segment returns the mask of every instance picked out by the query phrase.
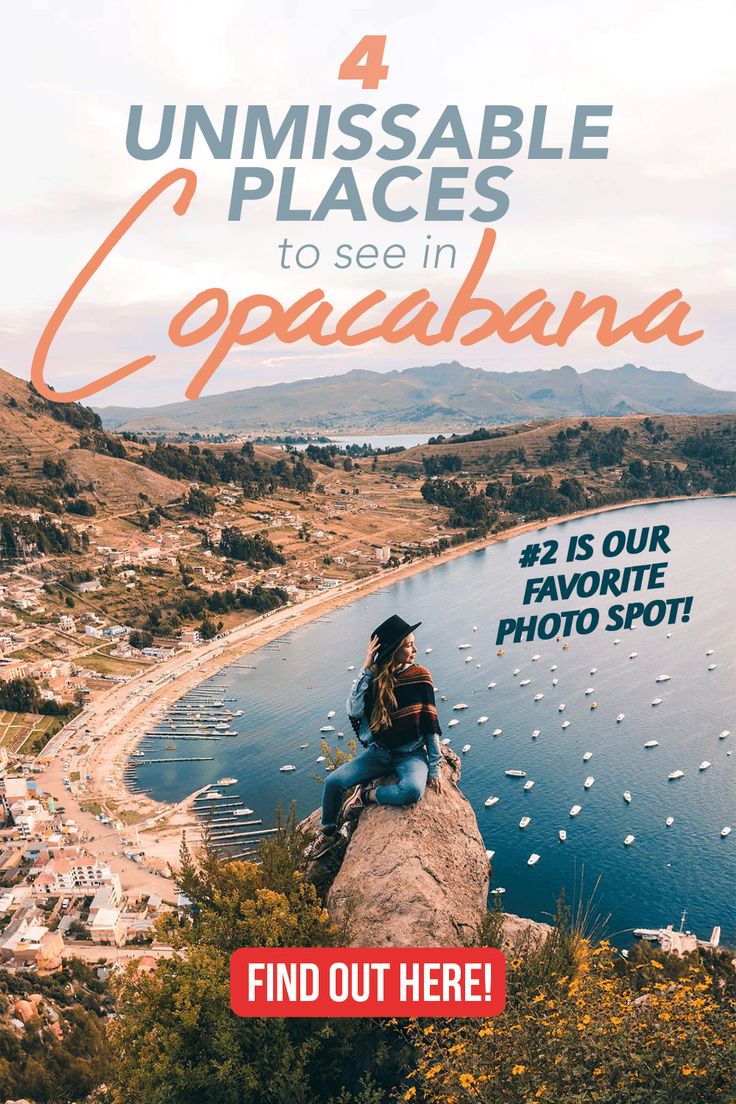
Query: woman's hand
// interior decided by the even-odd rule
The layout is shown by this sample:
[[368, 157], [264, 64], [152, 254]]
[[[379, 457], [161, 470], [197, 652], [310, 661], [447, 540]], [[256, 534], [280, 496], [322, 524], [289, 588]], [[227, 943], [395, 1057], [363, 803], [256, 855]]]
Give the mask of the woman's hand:
[[430, 789], [439, 794], [442, 792], [442, 783], [440, 777], [436, 777], [428, 779], [428, 785]]
[[368, 670], [373, 670], [375, 658], [380, 644], [380, 641], [378, 636], [374, 634], [371, 638], [368, 647], [363, 667]]

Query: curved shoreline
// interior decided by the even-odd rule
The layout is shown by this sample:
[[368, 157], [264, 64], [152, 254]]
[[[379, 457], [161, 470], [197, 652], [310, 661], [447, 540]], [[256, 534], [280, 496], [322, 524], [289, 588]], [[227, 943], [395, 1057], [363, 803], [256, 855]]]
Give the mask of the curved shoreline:
[[[155, 716], [218, 671], [276, 639], [360, 598], [414, 575], [523, 534], [589, 516], [645, 505], [730, 497], [734, 495], [703, 495], [640, 499], [523, 523], [489, 537], [452, 547], [438, 556], [429, 556], [307, 598], [297, 605], [284, 607], [235, 628], [207, 644], [179, 654], [104, 694], [46, 746], [43, 755], [59, 764], [60, 753], [70, 739], [88, 727], [100, 737], [77, 766], [82, 776], [91, 775], [90, 796], [110, 812], [116, 811], [107, 802], [126, 804], [126, 812], [138, 818], [137, 830], [156, 829], [159, 856], [166, 864], [174, 859], [183, 831], [196, 827], [192, 806], [194, 794], [171, 806], [127, 789], [123, 772], [132, 751]], [[167, 823], [177, 836], [168, 842], [161, 833]]]

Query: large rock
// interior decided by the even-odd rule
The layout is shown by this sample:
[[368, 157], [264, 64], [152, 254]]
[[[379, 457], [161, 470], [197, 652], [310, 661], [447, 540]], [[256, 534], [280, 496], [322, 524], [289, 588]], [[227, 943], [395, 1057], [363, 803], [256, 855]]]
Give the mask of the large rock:
[[467, 946], [477, 943], [479, 926], [486, 911], [490, 866], [472, 808], [457, 786], [461, 770], [457, 756], [445, 749], [442, 771], [443, 791], [439, 795], [428, 788], [419, 804], [405, 808], [371, 807], [362, 812], [326, 899], [329, 911], [338, 922], [347, 921], [352, 946], [380, 947]]

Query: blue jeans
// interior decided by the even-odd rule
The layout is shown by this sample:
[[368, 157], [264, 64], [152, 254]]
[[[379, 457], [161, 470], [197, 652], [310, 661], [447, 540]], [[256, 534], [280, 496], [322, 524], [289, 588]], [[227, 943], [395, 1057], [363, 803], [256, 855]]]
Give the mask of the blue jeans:
[[393, 773], [398, 776], [398, 783], [378, 786], [375, 792], [376, 803], [382, 805], [404, 806], [418, 802], [424, 794], [428, 772], [428, 762], [423, 752], [402, 753], [390, 751], [371, 744], [363, 753], [327, 775], [323, 789], [322, 814], [322, 827], [335, 828], [344, 791], [358, 784]]

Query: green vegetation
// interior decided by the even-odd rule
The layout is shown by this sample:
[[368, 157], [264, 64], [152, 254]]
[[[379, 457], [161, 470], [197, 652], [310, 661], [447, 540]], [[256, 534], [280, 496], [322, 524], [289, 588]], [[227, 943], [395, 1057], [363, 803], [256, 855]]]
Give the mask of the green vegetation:
[[163, 920], [161, 933], [182, 953], [160, 962], [155, 971], [137, 979], [130, 970], [118, 990], [118, 1018], [112, 1028], [112, 1042], [117, 1058], [108, 1082], [114, 1104], [279, 1104], [375, 1104], [389, 1100], [400, 1075], [401, 1040], [397, 1032], [368, 1020], [282, 1019], [239, 1019], [229, 1008], [229, 957], [238, 947], [339, 946], [345, 942], [345, 932], [332, 925], [315, 888], [300, 870], [305, 840], [292, 815], [274, 840], [261, 845], [262, 863], [224, 862], [207, 853], [196, 864], [186, 850], [182, 854], [180, 882], [192, 906], [184, 920]]
[[248, 441], [240, 450], [224, 449], [220, 452], [190, 444], [187, 448], [160, 443], [140, 454], [138, 462], [171, 478], [191, 480], [211, 486], [221, 483], [233, 483], [240, 486], [249, 498], [256, 498], [282, 487], [308, 491], [314, 478], [311, 472], [298, 454], [272, 462], [262, 462], [254, 459], [254, 446]]
[[8, 680], [0, 681], [0, 709], [20, 713], [33, 713], [51, 716], [67, 716], [73, 713], [74, 707], [68, 704], [62, 704], [44, 699], [35, 680], [29, 677], [24, 677]]
[[285, 564], [285, 558], [276, 548], [268, 538], [261, 534], [247, 535], [236, 527], [226, 527], [222, 532], [218, 547], [219, 552], [226, 557], [246, 563], [250, 566], [263, 567], [269, 567], [275, 564]]
[[486, 495], [476, 492], [474, 483], [467, 481], [432, 479], [423, 484], [421, 490], [422, 497], [429, 503], [450, 507], [451, 511], [448, 521], [451, 526], [467, 528], [469, 537], [482, 537], [490, 531], [498, 517], [498, 512]]
[[75, 532], [71, 527], [55, 521], [43, 514], [37, 521], [23, 515], [7, 513], [0, 515], [0, 561], [22, 558], [28, 555], [53, 553], [60, 554], [87, 550], [89, 541], [87, 534]]
[[[0, 1100], [28, 1098], [36, 1104], [65, 1104], [82, 1100], [105, 1080], [111, 1055], [103, 1018], [112, 1009], [112, 998], [91, 968], [77, 960], [67, 960], [61, 970], [49, 975], [26, 971], [13, 972], [0, 971]], [[31, 1018], [20, 1032], [8, 1022], [18, 1000], [26, 1000], [33, 994], [40, 994], [43, 999], [38, 1008], [39, 1014]]]

